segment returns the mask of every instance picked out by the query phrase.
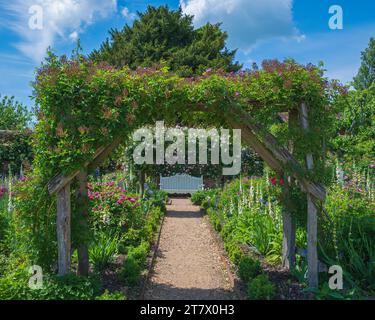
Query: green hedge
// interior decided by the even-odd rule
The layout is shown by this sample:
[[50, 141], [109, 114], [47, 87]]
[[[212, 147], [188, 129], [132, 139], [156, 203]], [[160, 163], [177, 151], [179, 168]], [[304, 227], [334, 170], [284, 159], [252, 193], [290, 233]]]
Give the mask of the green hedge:
[[150, 250], [151, 243], [154, 239], [157, 229], [160, 224], [160, 220], [164, 213], [160, 207], [152, 207], [149, 213], [147, 221], [141, 235], [142, 241], [138, 246], [132, 246], [128, 247], [127, 257], [124, 262], [123, 266], [120, 272], [120, 276], [125, 283], [130, 286], [134, 286], [138, 284], [141, 277], [141, 274], [144, 269]]

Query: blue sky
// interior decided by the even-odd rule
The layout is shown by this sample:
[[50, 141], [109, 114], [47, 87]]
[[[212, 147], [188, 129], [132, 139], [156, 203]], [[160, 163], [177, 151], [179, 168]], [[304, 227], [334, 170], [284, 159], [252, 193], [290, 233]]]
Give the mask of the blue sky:
[[[148, 5], [158, 6], [166, 4], [175, 9], [181, 5], [184, 12], [195, 15], [194, 23], [197, 28], [207, 22], [223, 22], [222, 26], [229, 34], [228, 45], [230, 49], [238, 48], [237, 59], [246, 67], [255, 62], [260, 64], [263, 59], [292, 57], [301, 63], [324, 61], [328, 77], [338, 79], [345, 83], [351, 80], [356, 73], [360, 64], [360, 53], [367, 47], [370, 36], [375, 37], [375, 1], [371, 0], [354, 1], [350, 0], [176, 0], [160, 1], [132, 0], [13, 0], [8, 2], [1, 0], [0, 8], [0, 95], [14, 95], [16, 99], [31, 107], [32, 103], [29, 97], [32, 91], [30, 84], [34, 77], [34, 70], [39, 65], [47, 46], [51, 46], [59, 54], [69, 54], [74, 46], [75, 40], [79, 37], [86, 53], [98, 47], [107, 36], [109, 28], [122, 28], [125, 23], [131, 24], [137, 11], [144, 11]], [[331, 5], [340, 5], [343, 10], [343, 30], [331, 30], [327, 24], [331, 16], [328, 11]], [[29, 8], [35, 4], [43, 9], [43, 30], [30, 30], [29, 25], [30, 18], [35, 11], [29, 12]]]

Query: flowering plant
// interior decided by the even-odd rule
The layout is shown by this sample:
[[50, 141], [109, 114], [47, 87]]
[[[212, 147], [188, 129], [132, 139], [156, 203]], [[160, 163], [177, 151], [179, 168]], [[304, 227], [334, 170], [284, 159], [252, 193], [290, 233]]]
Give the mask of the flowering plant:
[[271, 177], [269, 180], [272, 185], [275, 186], [279, 183], [281, 187], [282, 186], [284, 185], [284, 179], [282, 178], [278, 179], [280, 180], [278, 181], [277, 177]]
[[3, 186], [0, 186], [0, 199], [5, 195], [3, 194], [7, 193], [7, 188]]
[[139, 208], [141, 205], [138, 197], [128, 193], [126, 190], [118, 186], [112, 181], [108, 182], [96, 182], [88, 184], [88, 195], [90, 202], [90, 209], [91, 213], [90, 218], [92, 224], [95, 230], [107, 229], [117, 230], [129, 227], [135, 222], [133, 218], [142, 211]]

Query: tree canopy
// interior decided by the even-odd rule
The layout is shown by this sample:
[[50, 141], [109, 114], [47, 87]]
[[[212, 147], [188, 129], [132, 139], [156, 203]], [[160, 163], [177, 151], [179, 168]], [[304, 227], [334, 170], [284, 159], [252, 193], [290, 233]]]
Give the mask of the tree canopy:
[[2, 99], [0, 94], [0, 129], [5, 130], [16, 130], [25, 128], [28, 124], [31, 119], [31, 113], [27, 111], [26, 107], [20, 103], [16, 101], [13, 97], [3, 96]]
[[[0, 173], [4, 174], [9, 172], [9, 166], [13, 173], [19, 172], [22, 163], [25, 164], [25, 159], [29, 163], [32, 159], [32, 153], [31, 146], [29, 142], [29, 137], [24, 131], [23, 133], [15, 136], [10, 140], [0, 136]], [[31, 119], [31, 114], [25, 106], [15, 100], [14, 97], [9, 97], [5, 96], [0, 99], [0, 130], [23, 130], [27, 128]]]
[[172, 71], [184, 77], [199, 75], [209, 68], [222, 69], [226, 72], [238, 71], [241, 67], [239, 63], [234, 61], [236, 50], [231, 51], [226, 48], [227, 33], [221, 30], [220, 24], [207, 24], [195, 30], [193, 24], [193, 16], [184, 15], [181, 10], [171, 10], [166, 6], [155, 7], [149, 6], [144, 13], [138, 12], [138, 17], [131, 26], [127, 25], [121, 30], [113, 29], [109, 30], [110, 37], [101, 45], [100, 49], [92, 51], [91, 58], [96, 62], [104, 61], [118, 68], [128, 66], [132, 69], [139, 67], [149, 67], [155, 64], [164, 64]]
[[367, 48], [362, 52], [361, 57], [362, 62], [360, 68], [356, 77], [354, 77], [354, 85], [355, 89], [360, 90], [369, 89], [375, 81], [375, 39], [371, 37], [369, 44], [368, 48]]
[[333, 149], [341, 160], [345, 160], [348, 164], [358, 166], [363, 170], [368, 168], [371, 160], [375, 158], [375, 75], [375, 38], [370, 38], [369, 47], [362, 52], [362, 63], [357, 74], [353, 79], [353, 85], [356, 90], [350, 90], [347, 96], [340, 97], [336, 102], [339, 112], [337, 122], [337, 134], [333, 140]]
[[333, 145], [340, 158], [351, 163], [355, 160], [357, 165], [358, 165], [362, 168], [367, 168], [370, 162], [375, 156], [375, 82], [372, 86], [365, 90], [350, 91], [348, 97], [345, 98], [339, 114], [337, 123], [339, 134], [333, 139]]

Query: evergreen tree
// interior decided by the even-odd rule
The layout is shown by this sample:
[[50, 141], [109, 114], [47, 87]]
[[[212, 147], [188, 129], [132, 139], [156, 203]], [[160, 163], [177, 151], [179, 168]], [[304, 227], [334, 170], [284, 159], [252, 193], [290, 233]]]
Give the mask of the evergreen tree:
[[110, 29], [110, 37], [101, 46], [99, 50], [95, 50], [90, 57], [97, 62], [104, 61], [116, 67], [122, 67], [126, 65], [133, 69], [140, 67], [149, 67], [155, 64], [162, 64], [167, 66], [173, 71], [183, 76], [201, 75], [208, 68], [222, 69], [227, 72], [238, 71], [242, 66], [233, 60], [237, 50], [231, 51], [226, 48], [227, 33], [222, 31], [219, 24], [208, 24], [195, 30], [192, 23], [193, 17], [182, 13], [181, 9], [177, 10], [171, 10], [166, 6], [155, 7], [149, 6], [145, 13], [138, 12], [138, 19], [130, 26], [126, 25], [122, 30]]
[[353, 82], [355, 89], [360, 90], [368, 89], [375, 81], [375, 39], [371, 38], [369, 43], [369, 47], [364, 50], [361, 55], [362, 62], [358, 73], [356, 77], [354, 77], [354, 82]]

